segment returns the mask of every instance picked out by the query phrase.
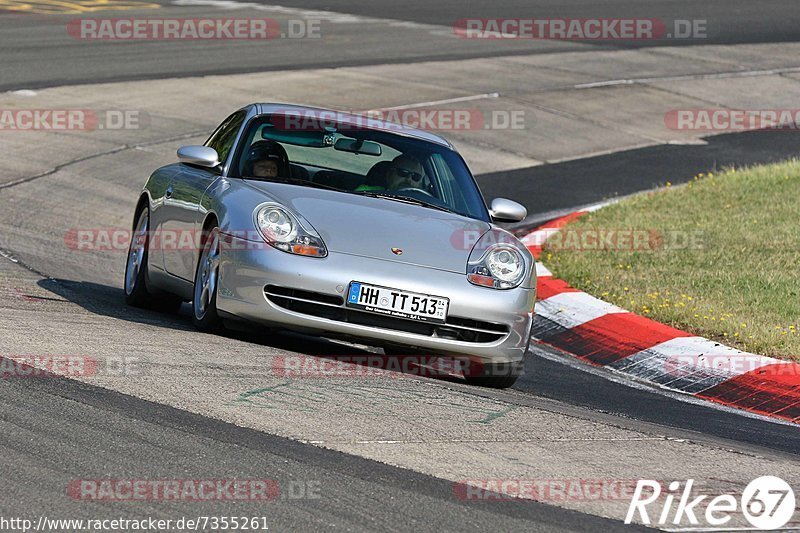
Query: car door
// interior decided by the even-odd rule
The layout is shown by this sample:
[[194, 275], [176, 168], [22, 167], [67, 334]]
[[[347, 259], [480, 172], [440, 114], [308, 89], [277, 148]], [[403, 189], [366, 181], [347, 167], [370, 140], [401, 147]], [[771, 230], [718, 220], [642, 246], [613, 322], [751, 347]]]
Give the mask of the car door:
[[[197, 257], [199, 256], [197, 232], [200, 221], [199, 206], [204, 193], [221, 175], [221, 169], [212, 169], [181, 163], [180, 169], [172, 178], [165, 194], [163, 223], [161, 227], [163, 252], [165, 270], [169, 273], [188, 281], [192, 281], [194, 277]], [[215, 149], [223, 163], [227, 160], [246, 115], [245, 111], [238, 111], [225, 119], [204, 145]]]

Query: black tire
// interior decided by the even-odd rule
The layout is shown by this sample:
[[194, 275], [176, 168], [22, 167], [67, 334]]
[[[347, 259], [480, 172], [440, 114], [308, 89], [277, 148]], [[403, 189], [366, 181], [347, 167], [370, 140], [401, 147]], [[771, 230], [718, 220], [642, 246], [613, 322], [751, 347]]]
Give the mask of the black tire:
[[149, 254], [149, 208], [145, 205], [137, 214], [133, 233], [126, 261], [126, 269], [124, 283], [124, 288], [126, 303], [131, 306], [167, 313], [177, 313], [183, 301], [178, 297], [167, 293], [154, 293], [147, 287], [147, 270]]
[[464, 376], [468, 384], [490, 388], [502, 389], [512, 387], [523, 372], [524, 364], [522, 361], [511, 363], [491, 363], [470, 361], [465, 365]]
[[[218, 288], [219, 260], [219, 233], [217, 225], [213, 225], [203, 232], [202, 247], [195, 273], [194, 288], [192, 306], [192, 314], [195, 327], [202, 332], [211, 333], [222, 333], [225, 328], [223, 322], [218, 313], [216, 304]], [[214, 280], [209, 286], [209, 280]]]

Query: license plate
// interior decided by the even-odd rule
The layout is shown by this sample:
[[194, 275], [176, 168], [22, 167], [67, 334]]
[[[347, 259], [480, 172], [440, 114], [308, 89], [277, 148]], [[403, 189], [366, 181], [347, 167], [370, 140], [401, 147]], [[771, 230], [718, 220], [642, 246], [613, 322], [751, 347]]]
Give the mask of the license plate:
[[449, 302], [447, 298], [439, 297], [361, 283], [355, 281], [350, 284], [346, 306], [392, 317], [426, 322], [445, 323]]

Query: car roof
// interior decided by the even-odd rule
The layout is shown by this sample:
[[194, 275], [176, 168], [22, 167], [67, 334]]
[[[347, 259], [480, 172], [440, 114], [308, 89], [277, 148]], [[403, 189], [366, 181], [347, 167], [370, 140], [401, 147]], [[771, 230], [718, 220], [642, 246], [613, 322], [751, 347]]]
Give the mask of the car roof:
[[423, 130], [369, 116], [365, 111], [363, 115], [323, 108], [292, 104], [270, 103], [255, 104], [258, 114], [269, 114], [277, 112], [282, 112], [290, 114], [296, 113], [311, 118], [318, 117], [322, 120], [328, 120], [332, 119], [339, 123], [351, 125], [368, 130], [384, 131], [408, 137], [435, 143], [455, 151], [453, 145], [444, 138], [430, 132]]

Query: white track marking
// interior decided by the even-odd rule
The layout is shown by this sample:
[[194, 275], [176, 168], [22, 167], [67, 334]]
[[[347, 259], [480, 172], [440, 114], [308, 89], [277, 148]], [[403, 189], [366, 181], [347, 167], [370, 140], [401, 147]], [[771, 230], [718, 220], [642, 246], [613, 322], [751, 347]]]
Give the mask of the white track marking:
[[559, 232], [561, 229], [551, 228], [544, 228], [532, 232], [524, 236], [520, 241], [527, 246], [543, 246], [547, 239], [551, 236]]
[[624, 309], [598, 299], [586, 293], [580, 292], [568, 292], [555, 295], [549, 298], [536, 302], [536, 314], [551, 320], [561, 326], [570, 329], [605, 315], [617, 313], [627, 313]]
[[653, 346], [621, 360], [611, 364], [616, 370], [635, 375], [641, 378], [654, 380], [666, 387], [693, 393], [697, 393], [745, 373], [781, 361], [741, 351], [702, 337], [678, 337]]
[[536, 262], [536, 269], [537, 277], [552, 277], [552, 272], [543, 264], [539, 262]]
[[399, 110], [433, 106], [461, 102], [478, 100], [492, 98], [498, 98], [500, 95], [496, 92], [491, 93], [486, 93], [468, 96], [460, 97], [424, 102], [414, 103], [391, 107], [382, 107], [381, 110]]
[[536, 343], [536, 339], [534, 338], [529, 350], [536, 356], [561, 364], [580, 371], [601, 377], [620, 385], [635, 389], [653, 392], [681, 402], [710, 408], [744, 417], [785, 426], [796, 427], [794, 423], [781, 419], [771, 417], [698, 398], [693, 395], [673, 390], [653, 382], [640, 379], [630, 374], [626, 374], [608, 365], [600, 367], [592, 365], [568, 353], [549, 346]]
[[720, 79], [746, 77], [768, 76], [800, 72], [800, 67], [788, 67], [784, 68], [761, 70], [735, 71], [701, 74], [679, 75], [658, 77], [638, 78], [609, 80], [579, 84], [572, 86], [576, 89], [588, 89], [612, 86], [636, 84], [637, 83], [651, 83], [663, 81], [686, 81], [706, 79]]

